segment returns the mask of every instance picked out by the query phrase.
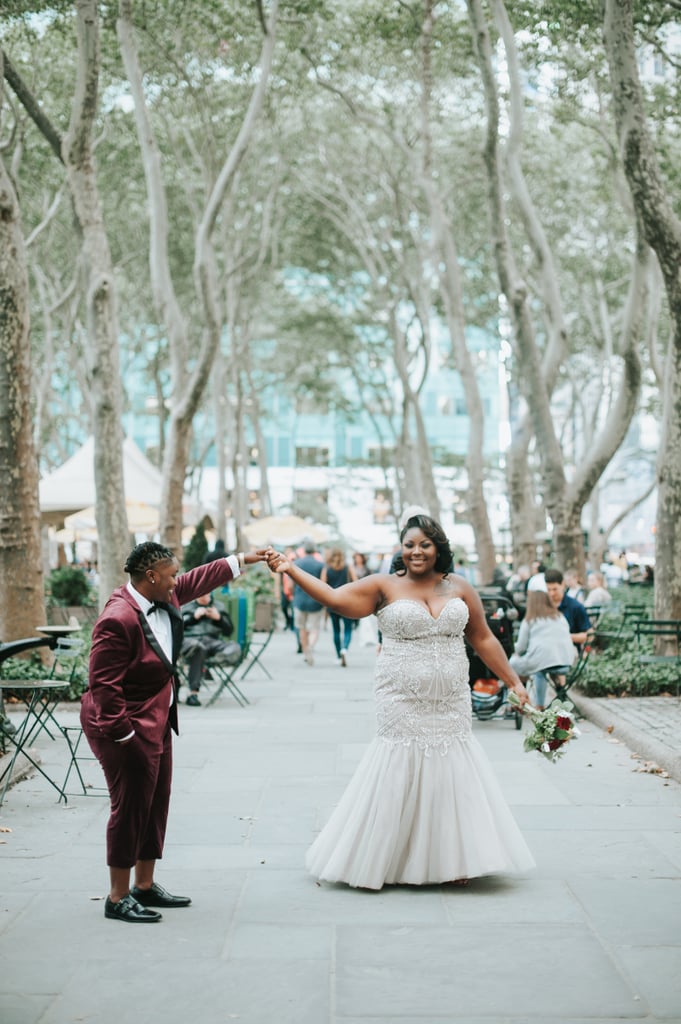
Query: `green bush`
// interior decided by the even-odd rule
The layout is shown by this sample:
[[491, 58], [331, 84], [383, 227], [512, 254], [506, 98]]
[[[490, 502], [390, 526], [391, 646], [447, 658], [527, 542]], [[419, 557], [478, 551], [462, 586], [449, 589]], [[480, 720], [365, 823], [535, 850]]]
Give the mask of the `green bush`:
[[92, 589], [88, 580], [82, 569], [71, 566], [65, 566], [51, 572], [47, 582], [50, 596], [53, 602], [61, 606], [82, 606], [91, 603], [93, 596]]
[[[591, 655], [579, 687], [589, 697], [618, 696], [652, 696], [678, 693], [679, 673], [677, 666], [658, 663], [639, 664], [639, 653], [652, 653], [652, 641], [647, 641], [642, 652], [638, 650], [631, 623], [624, 625], [622, 637], [613, 638], [622, 624], [622, 612], [625, 606], [639, 605], [650, 612], [653, 598], [652, 588], [632, 587], [623, 586], [617, 589], [612, 607], [607, 610], [598, 622]], [[599, 642], [598, 632], [611, 634]]]
[[209, 549], [204, 526], [202, 522], [196, 526], [195, 531], [184, 551], [183, 560], [183, 569], [187, 571], [203, 564]]
[[635, 649], [635, 641], [613, 643], [605, 651], [593, 650], [584, 676], [579, 685], [586, 696], [594, 697], [613, 696], [654, 696], [664, 694], [677, 694], [679, 675], [677, 667], [658, 664], [640, 665], [638, 661], [638, 653]]

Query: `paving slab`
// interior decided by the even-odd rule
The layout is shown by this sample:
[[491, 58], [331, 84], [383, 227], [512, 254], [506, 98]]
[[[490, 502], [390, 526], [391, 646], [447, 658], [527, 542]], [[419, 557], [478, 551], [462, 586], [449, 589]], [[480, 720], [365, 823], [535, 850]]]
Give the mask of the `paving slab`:
[[[303, 664], [290, 634], [276, 633], [265, 656], [273, 681], [254, 670], [243, 685], [252, 704], [242, 709], [226, 694], [213, 707], [181, 708], [181, 735], [175, 743], [175, 774], [166, 850], [157, 878], [172, 891], [192, 895], [192, 907], [166, 912], [160, 924], [135, 929], [102, 917], [107, 875], [103, 850], [109, 801], [97, 796], [70, 795], [66, 807], [38, 774], [10, 788], [0, 818], [0, 868], [0, 1021], [4, 1024], [187, 1024], [222, 1024], [234, 1020], [250, 1024], [525, 1024], [681, 1023], [681, 787], [675, 778], [639, 771], [645, 743], [629, 745], [618, 728], [589, 719], [557, 765], [522, 749], [522, 735], [507, 721], [476, 722], [474, 727], [538, 863], [532, 873], [475, 880], [468, 886], [388, 887], [376, 894], [316, 882], [304, 871], [304, 853], [341, 794], [373, 732], [372, 674], [375, 655], [373, 647], [350, 648], [349, 668], [338, 667], [328, 630], [320, 638], [314, 667]], [[38, 745], [43, 764], [58, 776], [67, 766], [65, 745], [43, 738]], [[92, 787], [102, 782], [96, 761], [83, 766]], [[58, 712], [66, 724], [77, 723], [77, 710], [65, 704]], [[675, 742], [674, 729], [664, 726], [666, 742]], [[645, 724], [656, 706], [645, 708]]]

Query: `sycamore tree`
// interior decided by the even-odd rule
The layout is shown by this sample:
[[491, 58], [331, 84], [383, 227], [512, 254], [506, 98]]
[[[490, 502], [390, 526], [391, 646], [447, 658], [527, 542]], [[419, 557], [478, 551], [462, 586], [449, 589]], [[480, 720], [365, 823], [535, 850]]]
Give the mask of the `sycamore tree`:
[[[80, 243], [78, 258], [79, 291], [87, 337], [84, 352], [87, 384], [91, 395], [95, 458], [96, 514], [99, 540], [100, 600], [102, 605], [112, 588], [123, 580], [122, 567], [129, 542], [124, 496], [122, 453], [121, 390], [118, 356], [118, 336], [115, 280], [103, 214], [94, 150], [99, 101], [99, 80], [101, 65], [98, 6], [95, 0], [78, 0], [72, 7], [62, 4], [63, 13], [41, 4], [41, 13], [59, 29], [61, 23], [60, 12], [65, 14], [65, 28], [75, 34], [74, 60], [75, 71], [70, 100], [70, 117], [65, 118], [69, 95], [36, 97], [30, 87], [30, 82], [4, 53], [4, 78], [64, 168], [64, 173]], [[54, 104], [67, 126], [63, 132], [47, 112]]]
[[[666, 362], [662, 436], [657, 467], [658, 501], [656, 547], [655, 610], [660, 618], [681, 618], [681, 225], [678, 187], [672, 192], [670, 178], [671, 166], [664, 167], [666, 135], [664, 125], [660, 126], [657, 141], [652, 135], [637, 64], [637, 43], [642, 46], [642, 38], [636, 34], [637, 27], [643, 35], [651, 23], [635, 26], [632, 0], [605, 0], [603, 30], [613, 90], [614, 114], [625, 173], [647, 242], [655, 250], [664, 282], [672, 328]], [[650, 12], [650, 22], [658, 24], [661, 16], [678, 20], [679, 4], [666, 2]], [[666, 111], [678, 133], [678, 105], [672, 105]]]
[[[475, 534], [482, 576], [491, 578], [495, 560], [485, 494], [486, 460], [484, 455], [485, 425], [477, 370], [478, 354], [470, 340], [470, 327], [481, 318], [475, 299], [486, 305], [487, 295], [479, 272], [474, 207], [475, 184], [468, 175], [469, 89], [471, 77], [471, 53], [464, 20], [434, 16], [434, 4], [418, 5], [351, 4], [336, 8], [333, 24], [311, 22], [302, 49], [319, 89], [335, 101], [334, 132], [325, 136], [314, 160], [307, 159], [300, 176], [305, 188], [359, 257], [358, 278], [364, 280], [382, 314], [393, 347], [391, 365], [398, 379], [403, 403], [400, 432], [395, 439], [396, 468], [404, 473], [406, 492], [439, 514], [439, 497], [433, 481], [433, 461], [421, 413], [421, 397], [430, 367], [434, 331], [447, 333], [451, 363], [460, 373], [466, 398], [469, 429], [466, 463], [468, 476], [467, 509]], [[321, 102], [305, 96], [308, 122], [318, 123]], [[457, 110], [456, 139], [452, 139], [452, 110]]]
[[[511, 503], [525, 510], [528, 478], [523, 465], [531, 435], [538, 451], [543, 503], [552, 522], [554, 554], [559, 565], [584, 569], [585, 559], [581, 515], [597, 483], [622, 443], [637, 408], [641, 381], [640, 340], [648, 296], [650, 255], [638, 223], [637, 239], [632, 256], [628, 290], [623, 306], [619, 336], [615, 350], [621, 368], [612, 376], [606, 412], [600, 397], [601, 416], [587, 435], [589, 446], [583, 449], [569, 476], [558, 422], [552, 403], [559, 372], [575, 349], [569, 321], [564, 311], [562, 273], [538, 207], [530, 191], [523, 164], [524, 99], [515, 36], [503, 0], [492, 0], [493, 25], [488, 21], [481, 0], [467, 0], [483, 83], [487, 117], [487, 134], [484, 153], [488, 181], [492, 236], [500, 285], [513, 330], [515, 374], [528, 410], [520, 422], [519, 441], [512, 451]], [[508, 131], [502, 133], [502, 101], [500, 83], [494, 59], [494, 42], [496, 38], [506, 61], [508, 77]], [[514, 219], [523, 232], [513, 231], [510, 226]]]
[[[0, 636], [6, 641], [33, 634], [36, 626], [44, 621], [45, 614], [38, 503], [38, 469], [30, 404], [32, 365], [29, 335], [28, 278], [23, 232], [14, 184], [0, 151], [0, 329], [0, 509], [0, 580], [3, 598], [0, 604]], [[3, 115], [0, 122], [4, 134], [7, 122]], [[4, 103], [0, 108], [0, 115], [4, 114]]]
[[[199, 38], [193, 5], [171, 4], [165, 13], [173, 27], [169, 53], [156, 47], [159, 26], [155, 22], [152, 33], [142, 10], [138, 12], [131, 0], [120, 0], [117, 24], [119, 44], [132, 99], [149, 205], [149, 264], [155, 311], [167, 334], [171, 374], [170, 412], [165, 442], [161, 504], [161, 536], [172, 548], [181, 546], [182, 503], [193, 419], [203, 397], [226, 320], [220, 280], [226, 269], [216, 246], [218, 225], [242, 162], [246, 158], [255, 125], [263, 107], [274, 57], [279, 3], [274, 0], [266, 8], [257, 0], [240, 15], [231, 11], [231, 24], [217, 8], [205, 13]], [[215, 143], [213, 167], [202, 165], [203, 179], [194, 170], [190, 236], [185, 240], [192, 254], [192, 290], [178, 284], [171, 259], [168, 189], [165, 178], [167, 161], [159, 138], [164, 122], [159, 100], [166, 97], [177, 112], [178, 95], [161, 89], [168, 82], [179, 87], [181, 100], [192, 104], [199, 133], [193, 136], [186, 124], [184, 142], [200, 161], [201, 151]], [[234, 135], [221, 138], [217, 122], [208, 135], [201, 119], [202, 89], [212, 77], [222, 85], [226, 105], [230, 101], [230, 76], [237, 78], [237, 116], [230, 119]], [[260, 54], [255, 60], [246, 43], [241, 73], [228, 62], [242, 30], [250, 31], [258, 24], [261, 29]], [[178, 145], [169, 120], [170, 132], [165, 137], [165, 145]], [[145, 74], [140, 49], [142, 41], [149, 70]], [[193, 48], [188, 53], [183, 41], [192, 34]], [[250, 99], [242, 106], [243, 93], [250, 90]]]

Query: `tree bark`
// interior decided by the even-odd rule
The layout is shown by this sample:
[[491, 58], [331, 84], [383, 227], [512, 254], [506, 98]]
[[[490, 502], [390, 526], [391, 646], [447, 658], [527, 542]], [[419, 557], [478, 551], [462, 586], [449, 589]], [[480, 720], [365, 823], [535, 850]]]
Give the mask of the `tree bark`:
[[0, 580], [3, 598], [0, 602], [0, 639], [8, 641], [35, 634], [35, 626], [45, 623], [44, 581], [41, 556], [40, 515], [38, 495], [38, 463], [34, 445], [31, 404], [32, 368], [29, 332], [28, 281], [25, 250], [18, 203], [14, 188], [0, 154]]
[[537, 556], [537, 538], [540, 528], [539, 517], [540, 511], [535, 503], [532, 476], [528, 461], [528, 451], [531, 438], [531, 431], [526, 416], [515, 426], [512, 417], [512, 439], [506, 455], [507, 460], [506, 475], [508, 490], [513, 567], [517, 569], [521, 565], [530, 565]]
[[77, 224], [81, 236], [80, 271], [85, 299], [88, 345], [86, 351], [88, 385], [93, 412], [93, 430], [95, 447], [94, 474], [96, 494], [96, 517], [99, 543], [100, 607], [106, 600], [111, 590], [125, 579], [122, 569], [129, 544], [124, 492], [121, 382], [119, 369], [118, 331], [113, 272], [98, 190], [93, 149], [93, 134], [98, 105], [98, 82], [100, 63], [98, 16], [96, 0], [76, 0], [76, 21], [78, 52], [75, 89], [70, 121], [66, 136], [61, 138], [15, 69], [7, 62], [3, 74], [29, 115], [64, 164]]
[[440, 289], [455, 365], [461, 377], [465, 395], [469, 432], [466, 461], [468, 479], [467, 512], [474, 532], [480, 576], [483, 582], [491, 582], [496, 564], [495, 550], [484, 490], [484, 410], [474, 366], [466, 341], [463, 293], [456, 242], [445, 211], [440, 189], [433, 174], [430, 114], [430, 98], [432, 90], [431, 48], [432, 44], [433, 8], [432, 0], [426, 0], [421, 34], [422, 52], [422, 79], [421, 128], [423, 155], [422, 181], [430, 215], [434, 267], [441, 268], [438, 273]]
[[98, 81], [100, 60], [97, 0], [77, 0], [78, 65], [76, 85], [70, 124], [62, 145], [62, 151], [75, 211], [82, 235], [81, 255], [89, 346], [87, 353], [88, 375], [94, 412], [94, 468], [100, 580], [99, 601], [101, 608], [113, 589], [124, 581], [123, 567], [130, 542], [125, 505], [123, 466], [122, 404], [114, 275], [98, 189], [93, 149], [93, 135], [98, 106]]
[[548, 244], [526, 188], [519, 159], [521, 134], [518, 74], [515, 68], [515, 45], [502, 0], [494, 0], [494, 7], [503, 35], [511, 72], [512, 130], [506, 155], [527, 235], [541, 270], [543, 303], [552, 341], [543, 358], [537, 342], [531, 309], [529, 289], [519, 273], [507, 229], [499, 124], [499, 102], [489, 35], [480, 0], [467, 0], [485, 92], [488, 120], [485, 150], [493, 239], [500, 284], [508, 304], [518, 359], [518, 368], [540, 457], [544, 504], [553, 524], [553, 558], [563, 567], [573, 566], [583, 572], [585, 565], [583, 533], [581, 526], [582, 512], [590, 494], [624, 438], [638, 403], [641, 374], [637, 343], [645, 305], [648, 255], [645, 246], [637, 245], [620, 349], [623, 365], [619, 390], [602, 429], [580, 464], [573, 480], [568, 483], [560, 440], [555, 429], [550, 399], [559, 365], [566, 349], [566, 333], [557, 278]]
[[615, 118], [625, 173], [648, 243], [656, 252], [664, 281], [672, 324], [672, 336], [668, 355], [661, 441], [657, 468], [658, 498], [656, 541], [655, 612], [659, 618], [681, 618], [681, 222], [675, 213], [659, 168], [654, 145], [647, 124], [636, 61], [632, 0], [605, 0], [604, 35], [613, 93]]

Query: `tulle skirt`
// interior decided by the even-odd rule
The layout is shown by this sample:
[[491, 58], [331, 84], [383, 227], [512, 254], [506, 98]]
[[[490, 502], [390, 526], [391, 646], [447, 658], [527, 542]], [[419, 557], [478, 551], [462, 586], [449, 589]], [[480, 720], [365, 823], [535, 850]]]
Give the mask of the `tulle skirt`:
[[400, 744], [377, 737], [371, 742], [332, 816], [307, 853], [306, 867], [318, 879], [378, 890], [385, 884], [435, 884], [492, 874], [521, 872], [531, 869], [535, 863], [504, 798], [489, 761], [474, 735], [464, 739], [453, 740], [446, 753], [421, 750], [416, 743]]

